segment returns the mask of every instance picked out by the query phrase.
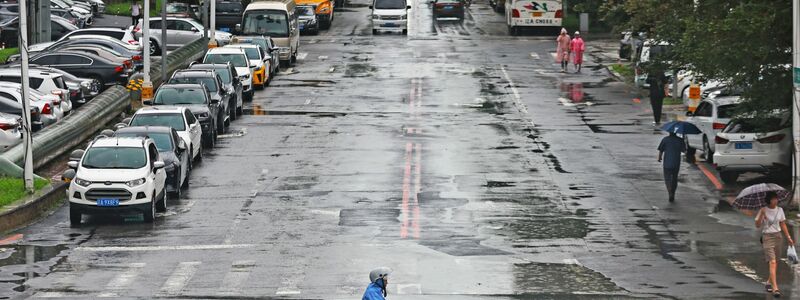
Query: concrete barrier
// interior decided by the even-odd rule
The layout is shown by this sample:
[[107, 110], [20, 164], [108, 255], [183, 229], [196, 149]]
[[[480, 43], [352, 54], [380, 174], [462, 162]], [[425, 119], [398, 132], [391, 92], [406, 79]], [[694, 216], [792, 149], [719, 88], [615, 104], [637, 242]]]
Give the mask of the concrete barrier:
[[0, 233], [7, 232], [31, 223], [43, 217], [51, 212], [52, 208], [59, 207], [63, 204], [66, 197], [66, 190], [68, 184], [61, 182], [55, 182], [46, 190], [30, 200], [10, 209], [0, 212]]
[[[33, 146], [34, 168], [38, 168], [44, 165], [90, 138], [97, 132], [105, 128], [107, 124], [122, 113], [130, 105], [130, 93], [122, 86], [113, 86], [97, 96], [91, 101], [75, 111], [57, 123], [48, 127], [33, 135]], [[191, 62], [198, 60], [203, 57], [207, 49], [208, 40], [201, 38], [178, 49], [169, 52], [167, 59], [168, 74], [186, 66]], [[0, 155], [0, 176], [22, 177], [22, 171], [21, 167], [24, 157], [24, 146], [20, 144]], [[161, 85], [161, 68], [159, 63], [154, 63], [151, 69], [151, 76], [154, 86]]]

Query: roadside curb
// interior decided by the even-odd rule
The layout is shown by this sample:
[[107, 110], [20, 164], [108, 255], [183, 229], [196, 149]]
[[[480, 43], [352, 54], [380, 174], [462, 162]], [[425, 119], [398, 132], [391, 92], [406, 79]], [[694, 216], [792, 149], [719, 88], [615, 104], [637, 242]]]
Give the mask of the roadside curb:
[[621, 82], [625, 82], [625, 81], [622, 75], [615, 71], [613, 69], [611, 66], [606, 66], [606, 68], [610, 75], [616, 79], [616, 80]]
[[65, 198], [65, 192], [68, 186], [66, 183], [57, 181], [50, 185], [49, 190], [43, 192], [44, 193], [30, 199], [16, 207], [4, 212], [0, 213], [0, 233], [9, 232], [35, 222], [53, 212], [54, 208], [61, 207]]

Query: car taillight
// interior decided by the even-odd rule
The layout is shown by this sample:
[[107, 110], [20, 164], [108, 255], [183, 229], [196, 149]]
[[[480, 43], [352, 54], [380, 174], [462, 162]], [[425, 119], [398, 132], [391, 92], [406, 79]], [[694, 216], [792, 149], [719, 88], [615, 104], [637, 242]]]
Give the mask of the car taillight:
[[18, 127], [18, 124], [14, 123], [0, 123], [0, 130], [8, 130], [13, 129]]
[[132, 58], [132, 60], [138, 61], [142, 60], [142, 56], [138, 55], [134, 55]]
[[116, 73], [120, 73], [125, 69], [124, 66], [116, 66], [115, 69], [114, 69]]
[[76, 96], [78, 95], [78, 91], [76, 90], [71, 90], [70, 92], [70, 96]]
[[781, 141], [785, 138], [785, 134], [778, 134], [776, 135], [759, 139], [757, 141], [764, 144], [777, 143]]
[[515, 9], [513, 9], [512, 12], [512, 18], [520, 18], [520, 14], [519, 10]]
[[718, 144], [726, 144], [730, 141], [727, 139], [723, 138], [719, 136], [716, 136], [715, 139], [715, 143]]
[[713, 123], [712, 126], [713, 129], [716, 130], [720, 130], [725, 128], [726, 124], [722, 123]]
[[134, 40], [128, 40], [128, 43], [132, 45], [138, 45], [139, 43], [138, 41]]
[[563, 11], [561, 10], [556, 10], [555, 14], [555, 18], [563, 18]]
[[138, 25], [134, 27], [132, 31], [135, 33], [140, 31], [142, 29], [138, 26], [140, 25]]
[[41, 111], [42, 114], [52, 114], [52, 110], [50, 105], [49, 103], [45, 103], [42, 110]]
[[124, 65], [128, 67], [132, 66], [132, 64], [131, 60], [125, 60], [123, 63]]

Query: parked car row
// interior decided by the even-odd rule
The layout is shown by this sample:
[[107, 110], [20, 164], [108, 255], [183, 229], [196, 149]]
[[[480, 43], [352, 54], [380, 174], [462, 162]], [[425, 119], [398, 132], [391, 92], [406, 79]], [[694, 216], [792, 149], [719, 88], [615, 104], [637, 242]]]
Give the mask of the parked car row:
[[[50, 36], [51, 40], [56, 40], [72, 31], [92, 26], [94, 22], [94, 17], [102, 14], [105, 10], [105, 3], [101, 0], [50, 0], [51, 7], [50, 8]], [[0, 43], [6, 47], [18, 47], [19, 23], [19, 8], [18, 3], [0, 3]]]
[[153, 99], [144, 101], [145, 107], [135, 112], [133, 116], [116, 125], [116, 131], [104, 132], [89, 144], [87, 148], [73, 153], [65, 178], [72, 178], [68, 191], [70, 206], [70, 221], [72, 225], [80, 225], [84, 214], [127, 213], [142, 214], [145, 222], [153, 222], [156, 212], [165, 211], [171, 199], [180, 199], [182, 192], [189, 184], [189, 175], [195, 164], [202, 161], [204, 152], [215, 147], [219, 136], [227, 131], [233, 121], [243, 114], [243, 102], [252, 100], [254, 88], [264, 88], [277, 74], [277, 66], [273, 67], [278, 51], [269, 37], [257, 36], [235, 37], [230, 45], [210, 49], [200, 62], [190, 64], [188, 68], [175, 71], [168, 80], [155, 91]]

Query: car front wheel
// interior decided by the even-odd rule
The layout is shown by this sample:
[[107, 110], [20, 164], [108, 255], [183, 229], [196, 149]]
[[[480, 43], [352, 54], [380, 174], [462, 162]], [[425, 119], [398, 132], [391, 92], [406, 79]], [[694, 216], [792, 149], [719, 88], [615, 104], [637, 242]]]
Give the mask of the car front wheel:
[[714, 152], [715, 151], [711, 150], [710, 145], [708, 139], [704, 136], [703, 150], [705, 158], [708, 163], [714, 163], [713, 156], [714, 156]]
[[[167, 210], [168, 192], [167, 194], [166, 189], [163, 194], [163, 196], [161, 200], [156, 203], [156, 211], [161, 212], [166, 212]], [[176, 198], [178, 198], [180, 194], [180, 188], [178, 188], [176, 194]]]
[[151, 201], [147, 206], [147, 210], [143, 213], [143, 218], [144, 222], [149, 223], [153, 223], [155, 215], [156, 204], [157, 200], [155, 199], [156, 195], [156, 191], [153, 191], [153, 195]]
[[70, 225], [73, 226], [77, 226], [81, 225], [82, 214], [80, 210], [72, 206], [71, 205], [69, 210], [70, 218]]

